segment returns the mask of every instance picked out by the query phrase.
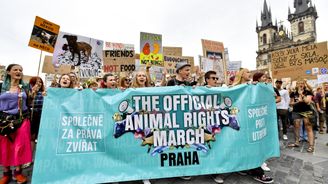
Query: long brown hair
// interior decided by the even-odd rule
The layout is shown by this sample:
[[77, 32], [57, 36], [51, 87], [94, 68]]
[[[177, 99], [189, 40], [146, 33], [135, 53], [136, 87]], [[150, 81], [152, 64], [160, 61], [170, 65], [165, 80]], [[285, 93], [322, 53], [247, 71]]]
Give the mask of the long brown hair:
[[39, 91], [43, 91], [41, 92], [45, 91], [44, 84], [42, 78], [41, 78], [37, 76], [33, 77], [32, 77], [29, 82], [29, 83], [31, 87], [32, 88], [36, 83], [39, 78], [40, 80], [42, 84], [42, 85], [39, 90]]

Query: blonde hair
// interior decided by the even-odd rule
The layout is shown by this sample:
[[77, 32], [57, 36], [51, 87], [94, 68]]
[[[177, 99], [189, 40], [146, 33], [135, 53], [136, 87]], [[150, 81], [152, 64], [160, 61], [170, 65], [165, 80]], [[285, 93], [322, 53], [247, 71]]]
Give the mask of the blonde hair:
[[[149, 87], [150, 87], [150, 81], [148, 76], [146, 72], [147, 71], [141, 70], [138, 71], [134, 73], [134, 78], [133, 76], [131, 87], [134, 88]], [[137, 76], [140, 72], [141, 74], [141, 72], [145, 74], [146, 78], [145, 86], [141, 86], [137, 80]]]
[[248, 72], [250, 71], [246, 68], [241, 68], [237, 73], [235, 76], [234, 82], [233, 82], [232, 86], [236, 86], [237, 85], [242, 84], [242, 81], [244, 73]]

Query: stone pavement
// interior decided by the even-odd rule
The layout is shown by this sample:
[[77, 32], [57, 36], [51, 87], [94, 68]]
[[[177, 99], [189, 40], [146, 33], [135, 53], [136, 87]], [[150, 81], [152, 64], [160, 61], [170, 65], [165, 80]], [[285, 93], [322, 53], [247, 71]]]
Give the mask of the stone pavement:
[[[296, 148], [289, 148], [286, 146], [294, 141], [292, 130], [290, 128], [288, 133], [289, 141], [284, 141], [280, 140], [281, 156], [280, 158], [272, 158], [266, 162], [271, 169], [271, 172], [267, 172], [266, 174], [274, 178], [276, 184], [328, 184], [328, 146], [325, 145], [328, 143], [328, 134], [316, 134], [317, 138], [315, 144], [315, 153], [306, 153], [307, 146], [307, 142], [302, 142], [300, 147]], [[171, 178], [167, 179], [151, 180], [152, 184], [215, 184], [214, 180], [209, 176], [198, 176], [193, 178], [189, 181], [185, 181], [179, 178]], [[242, 176], [236, 173], [232, 173], [228, 174], [223, 175], [226, 184], [255, 184], [259, 183], [254, 180], [249, 176]], [[130, 182], [123, 182], [119, 184], [142, 184], [142, 181], [132, 181]], [[31, 177], [32, 172], [32, 168], [24, 169], [24, 173]], [[16, 182], [12, 182], [9, 184], [13, 184]]]

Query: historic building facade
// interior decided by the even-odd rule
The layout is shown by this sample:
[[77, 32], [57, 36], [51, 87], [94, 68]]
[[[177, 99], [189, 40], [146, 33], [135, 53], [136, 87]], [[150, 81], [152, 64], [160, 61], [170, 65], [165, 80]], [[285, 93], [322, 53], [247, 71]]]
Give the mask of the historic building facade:
[[288, 7], [288, 20], [290, 24], [290, 32], [282, 24], [278, 24], [277, 20], [273, 24], [272, 18], [271, 8], [267, 4], [266, 0], [264, 1], [263, 9], [261, 13], [261, 22], [260, 26], [256, 20], [256, 30], [258, 37], [258, 46], [256, 62], [256, 66], [258, 70], [267, 69], [271, 70], [271, 62], [270, 53], [273, 51], [286, 48], [307, 44], [316, 42], [317, 35], [316, 34], [316, 20], [318, 17], [315, 5], [312, 4], [312, 0], [294, 0], [294, 5], [293, 14]]

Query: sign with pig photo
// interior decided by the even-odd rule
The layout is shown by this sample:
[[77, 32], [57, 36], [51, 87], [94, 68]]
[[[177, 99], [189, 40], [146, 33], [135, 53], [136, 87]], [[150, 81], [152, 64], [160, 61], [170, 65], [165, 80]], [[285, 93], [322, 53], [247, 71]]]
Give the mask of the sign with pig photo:
[[149, 63], [153, 65], [159, 66], [163, 66], [163, 62], [162, 35], [156, 34], [140, 32], [140, 62], [141, 64], [145, 64]]
[[34, 25], [30, 39], [29, 44], [29, 46], [44, 51], [48, 52], [53, 53], [55, 44], [56, 42], [59, 31], [60, 26], [44, 19], [40, 17], [36, 16]]
[[102, 56], [103, 48], [103, 41], [101, 40], [86, 37], [64, 32], [60, 32], [58, 38], [55, 48], [53, 58], [53, 63], [56, 68], [64, 64], [66, 64], [76, 67], [74, 68], [79, 68], [79, 78], [87, 78], [94, 77], [98, 76], [101, 71], [103, 60], [103, 54]]

